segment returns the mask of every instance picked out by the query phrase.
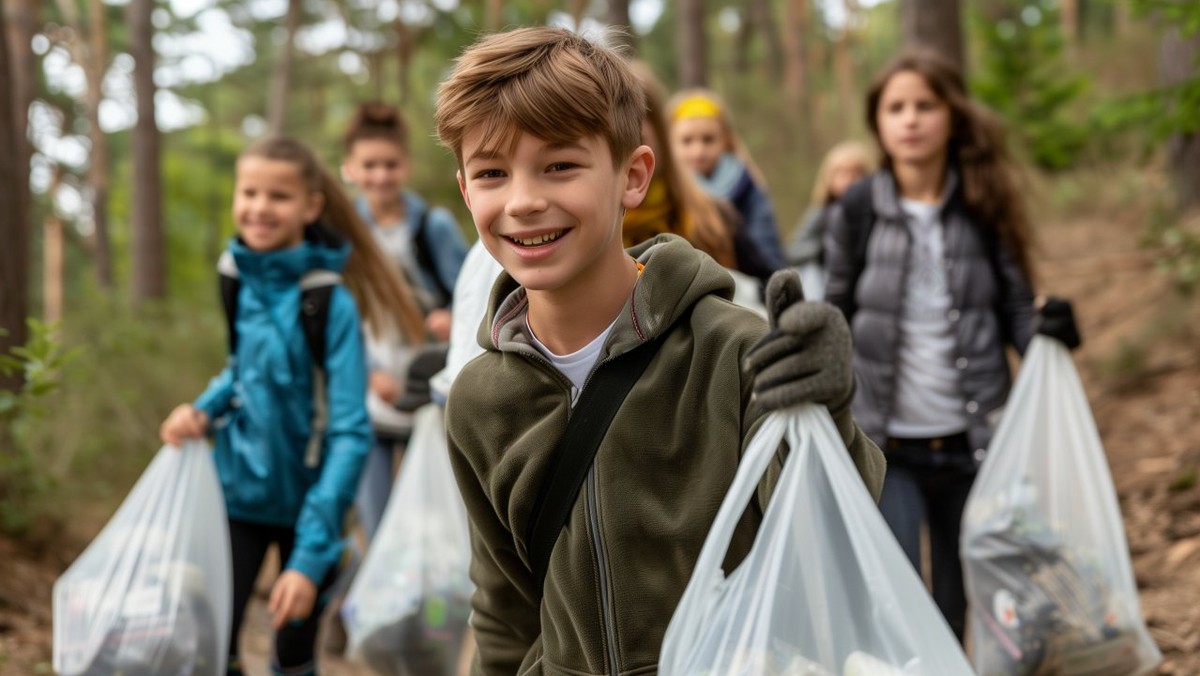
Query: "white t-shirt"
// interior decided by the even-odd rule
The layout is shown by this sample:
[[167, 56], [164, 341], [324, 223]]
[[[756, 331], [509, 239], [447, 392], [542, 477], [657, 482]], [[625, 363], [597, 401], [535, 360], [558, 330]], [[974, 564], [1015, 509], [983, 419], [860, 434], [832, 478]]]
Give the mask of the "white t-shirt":
[[903, 309], [899, 324], [899, 342], [894, 410], [887, 429], [889, 436], [904, 438], [923, 438], [957, 433], [967, 429], [968, 425], [960, 383], [960, 373], [955, 363], [956, 343], [952, 322], [947, 318], [953, 302], [948, 286], [944, 252], [943, 229], [937, 205], [901, 199], [911, 237]]
[[616, 323], [615, 319], [612, 323], [590, 342], [576, 352], [562, 356], [555, 354], [539, 340], [530, 327], [530, 334], [537, 349], [545, 355], [552, 364], [572, 382], [571, 396], [573, 405], [587, 378], [598, 361], [602, 353], [605, 342]]

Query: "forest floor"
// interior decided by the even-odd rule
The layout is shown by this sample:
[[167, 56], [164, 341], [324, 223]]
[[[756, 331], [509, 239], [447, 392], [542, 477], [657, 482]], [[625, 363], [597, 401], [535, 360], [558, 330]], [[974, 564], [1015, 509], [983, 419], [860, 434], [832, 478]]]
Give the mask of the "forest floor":
[[[1110, 217], [1085, 217], [1043, 227], [1039, 232], [1042, 254], [1037, 257], [1043, 291], [1073, 299], [1085, 342], [1075, 356], [1106, 449], [1120, 500], [1144, 612], [1151, 632], [1166, 657], [1159, 674], [1190, 676], [1200, 674], [1200, 501], [1200, 349], [1200, 308], [1174, 296], [1168, 276], [1155, 271], [1154, 253], [1139, 246], [1140, 218], [1117, 215]], [[50, 598], [53, 582], [104, 523], [107, 514], [88, 513], [61, 528], [18, 543], [0, 537], [0, 672], [1, 676], [50, 673], [52, 631]], [[265, 656], [269, 647], [265, 606], [257, 598], [249, 614], [244, 644], [252, 676], [266, 674]], [[326, 654], [324, 673], [330, 676], [361, 676], [370, 672]]]

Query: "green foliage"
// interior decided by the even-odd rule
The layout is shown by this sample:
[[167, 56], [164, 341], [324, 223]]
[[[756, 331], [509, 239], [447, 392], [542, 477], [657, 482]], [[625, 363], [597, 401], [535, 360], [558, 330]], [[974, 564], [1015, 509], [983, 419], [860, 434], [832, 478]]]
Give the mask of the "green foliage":
[[1075, 164], [1088, 139], [1088, 129], [1073, 120], [1070, 108], [1088, 88], [1087, 78], [1071, 72], [1064, 59], [1064, 44], [1057, 22], [1058, 9], [1055, 0], [1039, 0], [1030, 4], [1009, 2], [1013, 14], [995, 21], [976, 17], [975, 30], [981, 41], [982, 63], [972, 85], [978, 97], [1006, 118], [1032, 160], [1039, 167], [1050, 170], [1063, 170]]
[[1190, 490], [1196, 486], [1197, 482], [1197, 468], [1193, 466], [1189, 466], [1173, 479], [1169, 485], [1169, 490], [1175, 493], [1184, 492]]
[[1165, 251], [1155, 264], [1159, 271], [1170, 275], [1181, 293], [1192, 295], [1200, 283], [1200, 236], [1183, 228], [1179, 223], [1163, 229], [1159, 242]]
[[28, 429], [46, 417], [48, 399], [62, 387], [64, 371], [80, 354], [79, 349], [66, 347], [56, 335], [56, 328], [31, 317], [27, 322], [30, 334], [25, 344], [11, 348], [10, 354], [0, 355], [0, 373], [7, 375], [21, 374], [23, 386], [17, 391], [0, 391], [0, 439], [7, 450], [0, 454], [0, 524], [0, 532], [10, 534], [23, 532], [39, 515], [40, 502], [55, 483], [41, 463], [33, 445], [27, 443]]
[[[1149, 131], [1147, 141], [1155, 146], [1173, 134], [1188, 134], [1200, 131], [1200, 64], [1196, 65], [1193, 76], [1173, 85], [1157, 87], [1107, 101], [1093, 109], [1092, 121], [1101, 133], [1113, 135], [1133, 131]], [[1177, 29], [1182, 37], [1193, 36], [1200, 32], [1200, 3], [1189, 0], [1133, 0], [1133, 8], [1139, 15], [1156, 17], [1170, 28]]]

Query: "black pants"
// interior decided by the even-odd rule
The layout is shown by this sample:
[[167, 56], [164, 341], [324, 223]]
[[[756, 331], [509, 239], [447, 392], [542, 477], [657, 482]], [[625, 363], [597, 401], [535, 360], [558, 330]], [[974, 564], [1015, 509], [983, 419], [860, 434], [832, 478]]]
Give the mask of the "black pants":
[[965, 629], [967, 605], [959, 550], [961, 523], [967, 497], [976, 473], [976, 464], [965, 433], [937, 439], [890, 439], [886, 446], [888, 466], [879, 505], [885, 519], [915, 569], [921, 573], [920, 531], [923, 524], [928, 526], [930, 546], [932, 596], [950, 627], [961, 642]]
[[[231, 633], [229, 647], [230, 674], [238, 674], [238, 639], [245, 611], [268, 548], [273, 542], [279, 547], [281, 565], [286, 565], [295, 544], [294, 528], [273, 526], [229, 519], [229, 527], [233, 564], [233, 600]], [[336, 571], [330, 571], [318, 587], [318, 597], [312, 613], [307, 619], [290, 622], [276, 632], [271, 666], [275, 673], [298, 674], [315, 674], [314, 650], [321, 612], [327, 600], [327, 593], [336, 578]]]

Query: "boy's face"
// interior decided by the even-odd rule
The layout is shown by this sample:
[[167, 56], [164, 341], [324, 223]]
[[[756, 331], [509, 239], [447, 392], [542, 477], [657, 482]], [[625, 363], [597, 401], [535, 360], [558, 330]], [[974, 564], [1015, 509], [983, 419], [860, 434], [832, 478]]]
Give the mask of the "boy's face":
[[374, 204], [388, 203], [396, 200], [407, 181], [409, 172], [409, 165], [406, 154], [398, 143], [387, 139], [361, 139], [354, 142], [343, 164], [344, 175], [361, 190], [369, 203]]
[[587, 137], [565, 145], [553, 144], [523, 132], [512, 150], [482, 152], [481, 133], [478, 127], [464, 136], [461, 152], [463, 163], [457, 179], [484, 246], [515, 280], [530, 292], [560, 292], [569, 298], [572, 290], [600, 292], [613, 266], [626, 264], [621, 237], [623, 210], [637, 206], [644, 196], [654, 165], [653, 152], [641, 145], [615, 166], [608, 145], [598, 137]]

